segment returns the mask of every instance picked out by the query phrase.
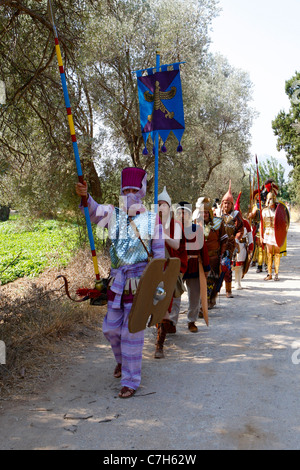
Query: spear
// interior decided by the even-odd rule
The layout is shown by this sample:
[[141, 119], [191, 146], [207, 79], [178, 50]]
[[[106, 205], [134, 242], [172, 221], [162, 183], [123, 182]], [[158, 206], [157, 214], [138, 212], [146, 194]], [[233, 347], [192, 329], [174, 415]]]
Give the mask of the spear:
[[259, 199], [260, 217], [260, 234], [262, 250], [264, 248], [263, 239], [263, 224], [262, 211], [261, 198], [260, 183], [259, 174], [258, 163], [257, 154], [256, 157], [256, 161], [257, 177], [258, 193]]
[[[51, 0], [48, 0], [48, 11], [53, 29], [55, 42], [55, 46], [59, 69], [65, 104], [66, 108], [69, 127], [71, 137], [78, 177], [78, 181], [83, 184], [84, 180], [81, 165], [74, 124], [66, 79], [60, 48], [57, 31], [55, 24]], [[97, 288], [97, 280], [98, 282], [98, 289], [101, 282], [100, 278], [98, 265], [91, 222], [88, 208], [87, 197], [82, 197], [82, 203], [84, 210], [85, 217], [89, 240], [92, 257], [96, 279], [95, 283]], [[96, 292], [86, 289], [81, 289], [90, 297], [95, 296]], [[66, 279], [64, 278], [67, 295], [69, 296]], [[58, 276], [63, 277], [65, 276]]]

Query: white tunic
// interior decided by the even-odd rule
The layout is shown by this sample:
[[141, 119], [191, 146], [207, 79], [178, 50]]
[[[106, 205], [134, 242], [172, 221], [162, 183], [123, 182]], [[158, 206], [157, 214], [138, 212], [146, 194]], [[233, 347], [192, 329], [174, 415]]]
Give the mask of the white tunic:
[[275, 217], [275, 208], [273, 209], [266, 207], [262, 212], [264, 228], [263, 242], [266, 244], [271, 245], [277, 246], [275, 235], [274, 225]]

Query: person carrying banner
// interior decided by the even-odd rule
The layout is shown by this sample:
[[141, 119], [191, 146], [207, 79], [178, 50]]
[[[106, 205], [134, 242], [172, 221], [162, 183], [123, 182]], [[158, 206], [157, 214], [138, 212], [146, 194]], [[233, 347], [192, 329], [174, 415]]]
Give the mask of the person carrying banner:
[[263, 208], [266, 207], [266, 203], [268, 194], [271, 192], [277, 197], [277, 196], [279, 189], [278, 185], [276, 184], [274, 179], [270, 178], [268, 178], [264, 183], [261, 192], [261, 197]]
[[158, 196], [158, 205], [159, 215], [163, 226], [165, 243], [166, 258], [173, 257], [179, 258], [181, 262], [179, 275], [171, 303], [167, 312], [161, 323], [157, 324], [157, 332], [156, 347], [154, 357], [159, 359], [164, 357], [164, 344], [167, 333], [175, 333], [179, 315], [181, 300], [181, 295], [184, 290], [182, 278], [187, 268], [187, 254], [185, 244], [185, 238], [183, 232], [181, 223], [177, 220], [175, 220], [170, 197], [165, 186], [163, 190]]
[[[229, 188], [226, 194], [223, 196], [221, 204], [222, 212], [222, 217], [225, 229], [225, 232], [228, 236], [225, 249], [229, 254], [230, 259], [232, 260], [234, 253], [238, 248], [237, 243], [243, 237], [244, 231], [244, 226], [243, 221], [241, 215], [238, 211], [234, 209], [234, 201], [233, 196], [231, 190], [231, 180], [229, 183]], [[225, 278], [226, 298], [233, 298], [232, 291], [232, 270], [230, 269], [226, 271]]]
[[[148, 211], [141, 201], [146, 196], [147, 174], [142, 168], [128, 167], [123, 169], [121, 176], [121, 207], [98, 204], [87, 192], [87, 184], [76, 183], [76, 195], [88, 197], [88, 206], [91, 222], [107, 228], [111, 242], [110, 252], [111, 262], [110, 281], [107, 294], [108, 299], [107, 308], [107, 313], [103, 322], [103, 333], [111, 345], [117, 364], [114, 371], [114, 377], [121, 378], [122, 387], [119, 394], [119, 398], [128, 398], [132, 396], [140, 385], [141, 375], [142, 354], [144, 342], [144, 330], [136, 333], [130, 333], [128, 329], [128, 317], [130, 312], [138, 281], [147, 265], [149, 252], [155, 258], [165, 258], [165, 251], [162, 226], [157, 214]], [[139, 239], [131, 224], [132, 220], [140, 235]]]

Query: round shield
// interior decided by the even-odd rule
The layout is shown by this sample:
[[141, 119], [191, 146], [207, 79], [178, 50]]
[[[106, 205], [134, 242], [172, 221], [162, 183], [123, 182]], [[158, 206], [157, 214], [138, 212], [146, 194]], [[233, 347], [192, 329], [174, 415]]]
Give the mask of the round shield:
[[288, 210], [284, 204], [280, 202], [279, 202], [276, 209], [275, 216], [274, 225], [275, 235], [275, 239], [278, 246], [279, 247], [281, 247], [284, 243], [288, 232], [289, 224], [289, 214]]
[[246, 259], [244, 263], [243, 268], [242, 279], [246, 275], [248, 271], [253, 258], [253, 253], [254, 253], [253, 251], [250, 255], [248, 252]]

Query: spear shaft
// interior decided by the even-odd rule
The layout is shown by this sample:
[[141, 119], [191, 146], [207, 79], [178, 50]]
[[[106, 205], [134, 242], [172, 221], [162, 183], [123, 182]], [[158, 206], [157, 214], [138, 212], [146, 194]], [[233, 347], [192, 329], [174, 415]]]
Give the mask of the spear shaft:
[[249, 201], [250, 205], [249, 212], [253, 211], [252, 210], [253, 203], [252, 198], [253, 194], [252, 193], [253, 189], [252, 188], [251, 173], [251, 171], [249, 175], [249, 180], [250, 194]]
[[[78, 177], [78, 181], [83, 184], [84, 182], [79, 152], [77, 142], [75, 129], [73, 119], [67, 85], [61, 53], [59, 43], [58, 36], [54, 20], [54, 16], [52, 7], [51, 0], [48, 0], [48, 9], [53, 29], [55, 42], [55, 46], [59, 69], [67, 115], [71, 137]], [[84, 210], [85, 217], [93, 262], [96, 280], [100, 280], [100, 277], [97, 259], [92, 229], [90, 217], [88, 208], [87, 197], [82, 197], [82, 203]]]

